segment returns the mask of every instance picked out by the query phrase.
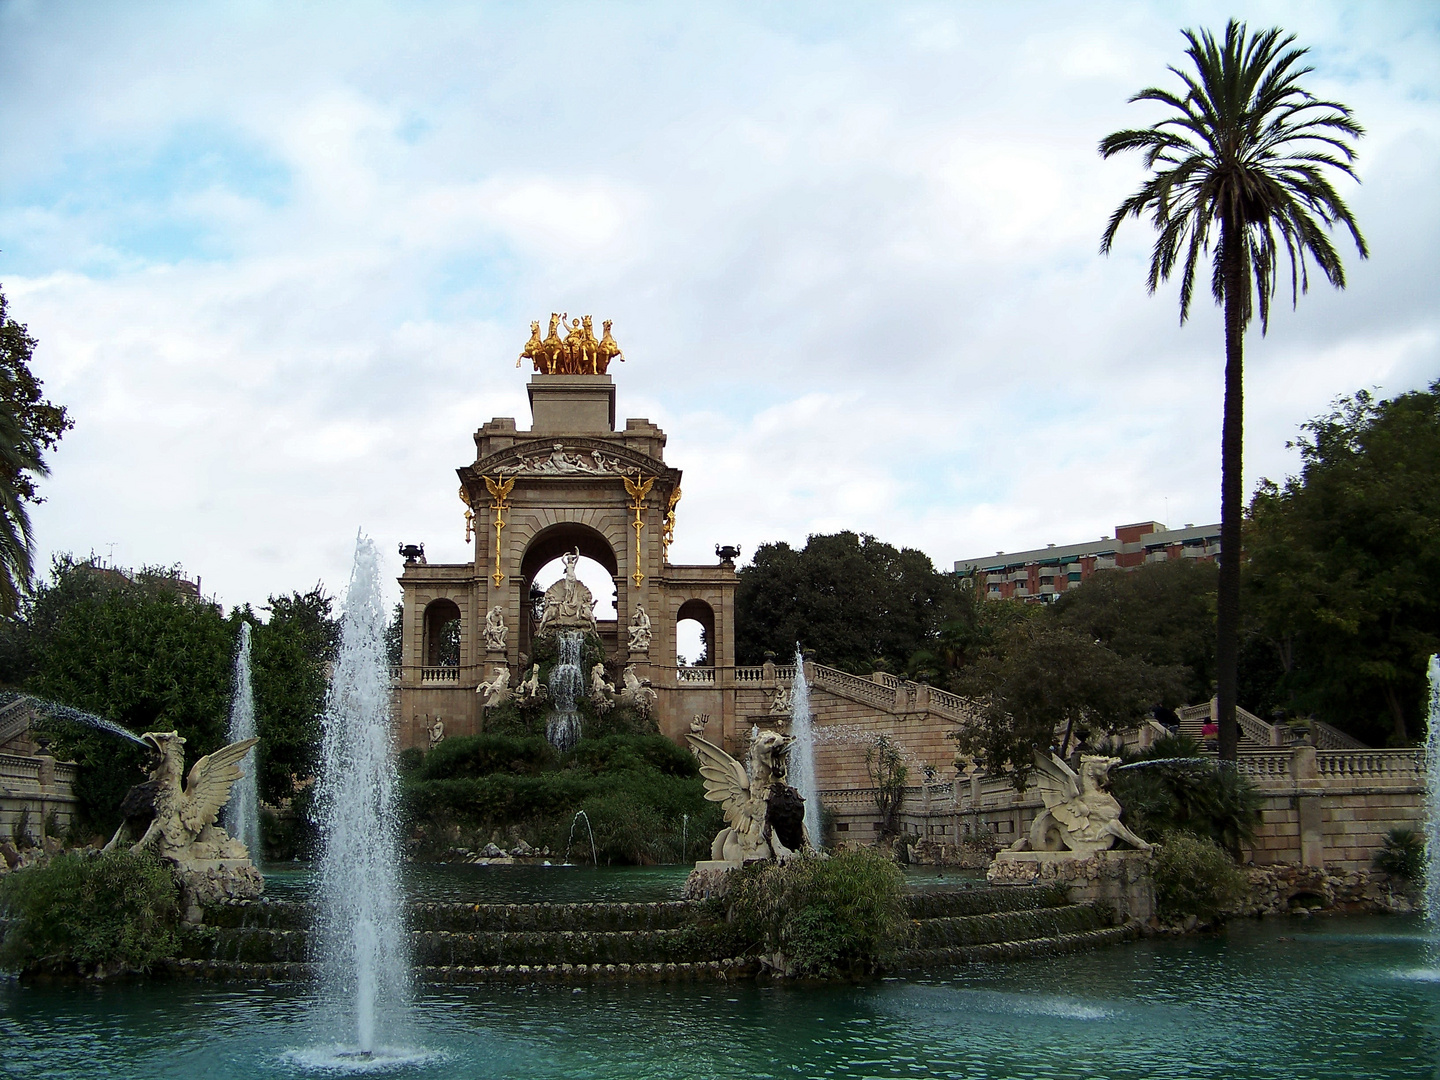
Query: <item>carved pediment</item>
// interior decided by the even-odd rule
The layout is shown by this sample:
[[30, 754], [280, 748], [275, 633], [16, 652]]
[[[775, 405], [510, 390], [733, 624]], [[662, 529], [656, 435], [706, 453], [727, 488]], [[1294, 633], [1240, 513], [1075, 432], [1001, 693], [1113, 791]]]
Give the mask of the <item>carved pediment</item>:
[[466, 480], [478, 484], [480, 476], [495, 475], [537, 477], [614, 477], [639, 472], [650, 475], [667, 474], [672, 471], [662, 462], [642, 453], [601, 440], [570, 437], [542, 437], [517, 444], [490, 455], [459, 471]]

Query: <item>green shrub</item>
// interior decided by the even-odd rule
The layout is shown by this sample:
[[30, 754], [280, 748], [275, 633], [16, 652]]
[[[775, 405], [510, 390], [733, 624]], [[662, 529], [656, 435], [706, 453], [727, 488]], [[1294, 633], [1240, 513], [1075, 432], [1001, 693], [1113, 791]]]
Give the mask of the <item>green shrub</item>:
[[736, 872], [724, 902], [730, 922], [754, 951], [782, 957], [785, 970], [791, 974], [819, 976], [872, 972], [900, 943], [907, 922], [903, 873], [892, 861], [873, 849], [862, 848], [827, 857], [805, 856], [782, 865], [762, 864]]
[[[695, 757], [661, 736], [638, 734], [583, 738], [572, 752], [560, 756], [539, 736], [508, 736], [491, 734], [443, 741], [416, 771], [404, 775], [406, 812], [419, 829], [420, 851], [438, 855], [455, 845], [456, 829], [467, 844], [482, 843], [496, 832], [522, 836], [535, 846], [563, 853], [575, 813], [583, 808], [590, 818], [601, 863], [652, 863], [684, 858], [682, 835], [687, 835], [691, 852], [704, 851], [722, 824], [720, 808], [706, 800]], [[577, 839], [571, 856], [577, 861], [590, 860], [589, 838]]]
[[14, 872], [0, 882], [0, 912], [10, 920], [0, 952], [0, 964], [11, 969], [60, 968], [98, 976], [128, 971], [143, 971], [175, 953], [177, 946], [178, 891], [170, 870], [151, 855], [120, 852], [103, 855], [80, 853], [62, 854], [46, 864]]
[[1175, 919], [1193, 915], [1202, 919], [1212, 919], [1241, 902], [1248, 891], [1247, 879], [1228, 854], [1212, 840], [1182, 832], [1168, 834], [1157, 850], [1152, 866], [1157, 912], [1162, 918]]
[[1210, 840], [1236, 855], [1242, 845], [1252, 841], [1259, 818], [1259, 795], [1253, 784], [1232, 766], [1222, 765], [1197, 756], [1198, 744], [1185, 736], [1173, 736], [1159, 739], [1139, 761], [1152, 761], [1156, 764], [1111, 770], [1109, 788], [1123, 808], [1125, 824], [1149, 842], [1157, 842], [1170, 833], [1182, 832]]
[[473, 777], [499, 772], [517, 775], [534, 775], [556, 766], [556, 753], [546, 740], [539, 736], [512, 736], [487, 733], [473, 736], [458, 736], [446, 739], [430, 750], [416, 773], [421, 780], [439, 780], [460, 777]]
[[1382, 848], [1374, 857], [1373, 864], [1378, 871], [1411, 882], [1419, 882], [1425, 877], [1425, 844], [1422, 836], [1414, 829], [1403, 827], [1391, 828], [1384, 840]]

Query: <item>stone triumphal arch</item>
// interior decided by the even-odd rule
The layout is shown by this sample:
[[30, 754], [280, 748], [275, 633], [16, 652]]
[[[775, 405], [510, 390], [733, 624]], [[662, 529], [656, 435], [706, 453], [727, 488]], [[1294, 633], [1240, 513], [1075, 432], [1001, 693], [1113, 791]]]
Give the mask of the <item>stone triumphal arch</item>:
[[[665, 434], [647, 419], [630, 419], [617, 428], [614, 387], [604, 349], [614, 347], [607, 326], [598, 360], [588, 357], [581, 363], [551, 363], [536, 332], [526, 351], [537, 363], [528, 385], [532, 424], [523, 431], [513, 418], [493, 418], [475, 433], [476, 460], [457, 469], [472, 560], [461, 564], [429, 564], [412, 548], [400, 580], [403, 592], [403, 636], [397, 702], [401, 746], [424, 746], [436, 734], [470, 734], [483, 730], [482, 699], [475, 688], [503, 670], [518, 681], [522, 653], [528, 654], [536, 620], [531, 588], [538, 572], [557, 557], [577, 551], [602, 566], [613, 581], [617, 618], [596, 623], [609, 658], [630, 665], [658, 691], [655, 714], [662, 732], [674, 738], [701, 721], [713, 737], [727, 738], [734, 733], [735, 575], [734, 565], [676, 566], [668, 558], [681, 492], [681, 471], [664, 462]], [[704, 626], [708, 652], [703, 665], [676, 668], [676, 624], [692, 617]]]

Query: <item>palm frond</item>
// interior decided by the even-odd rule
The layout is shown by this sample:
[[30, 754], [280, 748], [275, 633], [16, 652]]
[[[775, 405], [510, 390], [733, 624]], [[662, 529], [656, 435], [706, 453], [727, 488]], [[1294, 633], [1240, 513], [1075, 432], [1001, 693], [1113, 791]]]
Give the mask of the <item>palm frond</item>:
[[[1162, 106], [1167, 113], [1148, 128], [1117, 131], [1099, 142], [1102, 157], [1138, 150], [1152, 175], [1112, 213], [1101, 239], [1101, 253], [1109, 253], [1124, 219], [1148, 217], [1157, 233], [1146, 284], [1151, 294], [1179, 268], [1181, 321], [1187, 320], [1194, 291], [1194, 276], [1203, 257], [1213, 255], [1211, 290], [1217, 302], [1224, 303], [1226, 284], [1220, 265], [1225, 252], [1233, 250], [1245, 265], [1242, 327], [1258, 312], [1263, 330], [1267, 329], [1271, 299], [1287, 261], [1293, 306], [1307, 289], [1311, 260], [1337, 289], [1345, 287], [1344, 269], [1329, 232], [1343, 225], [1363, 259], [1370, 253], [1352, 214], [1326, 175], [1332, 170], [1356, 180], [1354, 142], [1365, 134], [1346, 105], [1313, 97], [1299, 84], [1313, 70], [1294, 37], [1275, 28], [1249, 33], [1245, 24], [1231, 20], [1219, 37], [1207, 30], [1183, 30], [1189, 64], [1169, 67], [1182, 88], [1147, 87], [1129, 100]], [[1211, 243], [1211, 229], [1219, 227], [1219, 239]]]

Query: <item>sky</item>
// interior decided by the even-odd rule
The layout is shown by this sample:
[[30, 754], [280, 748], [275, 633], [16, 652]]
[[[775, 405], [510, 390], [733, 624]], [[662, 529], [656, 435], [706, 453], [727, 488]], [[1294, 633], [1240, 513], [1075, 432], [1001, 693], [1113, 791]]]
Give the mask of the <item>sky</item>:
[[1390, 397], [1440, 378], [1440, 11], [1433, 3], [612, 4], [91, 4], [0, 1], [0, 280], [13, 314], [40, 340], [33, 368], [73, 417], [33, 515], [41, 567], [54, 552], [93, 553], [118, 566], [181, 565], [227, 607], [315, 585], [343, 594], [358, 529], [392, 553], [399, 542], [424, 542], [431, 563], [467, 560], [455, 468], [474, 460], [473, 431], [496, 415], [529, 423], [524, 372], [513, 365], [533, 321], [558, 310], [610, 319], [627, 361], [613, 366], [620, 417], [648, 417], [668, 433], [667, 462], [685, 471], [673, 561], [711, 563], [717, 542], [754, 547], [847, 528], [925, 551], [936, 562], [1099, 538], [1126, 521], [1216, 522], [1224, 335], [1208, 293], [1182, 328], [1174, 284], [1146, 295], [1150, 224], [1129, 222], [1108, 258], [1097, 247], [1108, 213], [1142, 181], [1141, 161], [1098, 157], [1103, 135], [1160, 119], [1156, 107], [1126, 101], [1146, 85], [1174, 85], [1186, 27], [1282, 26], [1310, 49], [1307, 89], [1351, 106], [1363, 127], [1358, 184], [1339, 182], [1372, 248], [1364, 262], [1346, 245], [1347, 290], [1320, 283], [1246, 338], [1246, 487], [1296, 471], [1299, 425], [1361, 387]]

